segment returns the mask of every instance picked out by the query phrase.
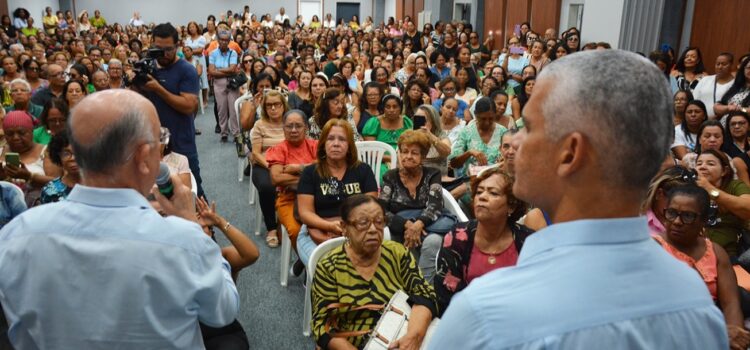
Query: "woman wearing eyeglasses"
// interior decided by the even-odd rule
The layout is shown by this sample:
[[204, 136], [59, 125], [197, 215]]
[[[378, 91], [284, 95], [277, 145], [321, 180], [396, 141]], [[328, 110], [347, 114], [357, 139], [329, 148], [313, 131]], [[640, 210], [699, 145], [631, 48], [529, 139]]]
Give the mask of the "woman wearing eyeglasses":
[[524, 67], [529, 64], [529, 59], [525, 54], [523, 47], [520, 44], [519, 38], [511, 37], [508, 41], [509, 51], [507, 55], [501, 57], [502, 61], [499, 62], [508, 74], [510, 78], [508, 81], [509, 85], [514, 88], [520, 85], [523, 80], [522, 72]]
[[714, 150], [704, 150], [698, 157], [696, 163], [696, 170], [699, 175], [696, 183], [708, 192], [711, 200], [718, 206], [718, 212], [716, 224], [708, 228], [706, 233], [709, 238], [726, 250], [730, 257], [737, 256], [740, 252], [738, 241], [742, 234], [746, 221], [750, 219], [750, 188], [740, 180], [733, 180], [733, 174], [730, 161], [723, 152]]
[[580, 51], [580, 36], [577, 31], [569, 31], [564, 37], [564, 43], [568, 49], [568, 53], [574, 53]]
[[282, 117], [288, 110], [287, 102], [283, 95], [276, 90], [266, 92], [261, 100], [261, 118], [254, 125], [251, 132], [252, 156], [253, 167], [252, 174], [252, 181], [258, 191], [258, 199], [267, 231], [266, 242], [270, 248], [278, 247], [279, 243], [275, 210], [276, 196], [276, 188], [272, 182], [268, 163], [266, 157], [266, 153], [268, 149], [284, 141], [284, 133]]
[[654, 178], [649, 186], [647, 196], [642, 207], [642, 211], [646, 214], [650, 235], [664, 235], [666, 220], [664, 217], [664, 211], [667, 205], [667, 193], [677, 186], [683, 185], [694, 182], [697, 178], [697, 173], [694, 171], [682, 166], [672, 166], [664, 170]]
[[295, 251], [297, 238], [301, 225], [294, 216], [294, 211], [297, 195], [297, 188], [301, 174], [305, 167], [311, 165], [316, 159], [318, 141], [306, 138], [307, 124], [307, 117], [303, 111], [294, 109], [284, 114], [282, 121], [286, 140], [268, 149], [266, 153], [266, 160], [270, 166], [271, 180], [277, 188], [277, 199], [275, 204], [280, 223], [286, 228]]
[[[312, 333], [317, 345], [323, 349], [349, 349], [362, 348], [368, 340], [367, 336], [376, 325], [381, 316], [380, 310], [351, 310], [366, 305], [386, 305], [399, 289], [408, 295], [412, 308], [405, 335], [391, 344], [389, 348], [410, 349], [419, 349], [432, 319], [437, 313], [435, 289], [421, 276], [415, 260], [406, 248], [401, 244], [383, 239], [386, 222], [385, 211], [375, 198], [361, 194], [346, 198], [340, 208], [341, 219], [339, 223], [346, 243], [330, 251], [318, 263], [312, 286]], [[335, 304], [346, 304], [339, 308]]]
[[67, 104], [63, 99], [53, 98], [45, 105], [40, 117], [40, 127], [35, 128], [33, 134], [33, 142], [46, 145], [50, 142], [51, 138], [59, 133], [64, 133], [69, 110]]
[[66, 133], [60, 133], [52, 138], [48, 146], [48, 151], [49, 157], [53, 163], [63, 169], [63, 175], [52, 180], [41, 189], [40, 204], [55, 202], [65, 199], [72, 190], [74, 186], [80, 183], [80, 175], [73, 151]]
[[709, 216], [709, 197], [704, 189], [691, 184], [674, 187], [667, 195], [667, 205], [664, 211], [666, 233], [662, 236], [653, 236], [656, 241], [671, 255], [696, 270], [706, 284], [711, 295], [723, 313], [727, 324], [731, 349], [746, 349], [750, 344], [750, 332], [744, 329], [744, 319], [741, 307], [736, 277], [728, 256], [724, 249], [703, 236], [703, 231]]
[[741, 159], [750, 170], [750, 136], [748, 132], [750, 128], [750, 116], [746, 113], [738, 111], [736, 112], [731, 112], [727, 118], [725, 128], [725, 135], [729, 135], [724, 139], [724, 147], [726, 151], [731, 157]]
[[356, 123], [351, 113], [348, 112], [346, 106], [346, 96], [339, 87], [331, 87], [326, 89], [322, 96], [317, 101], [315, 107], [315, 113], [309, 120], [310, 127], [308, 131], [308, 137], [319, 140], [322, 134], [321, 128], [331, 119], [340, 119], [348, 121], [351, 125], [354, 132], [355, 141], [359, 141], [361, 138], [356, 128]]

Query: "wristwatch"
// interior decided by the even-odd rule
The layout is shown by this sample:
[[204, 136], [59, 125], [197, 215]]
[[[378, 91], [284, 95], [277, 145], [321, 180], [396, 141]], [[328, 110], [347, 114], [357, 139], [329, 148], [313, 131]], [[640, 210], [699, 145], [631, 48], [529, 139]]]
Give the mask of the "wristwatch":
[[716, 200], [719, 196], [720, 195], [720, 191], [718, 189], [714, 189], [709, 192], [709, 195], [712, 200]]

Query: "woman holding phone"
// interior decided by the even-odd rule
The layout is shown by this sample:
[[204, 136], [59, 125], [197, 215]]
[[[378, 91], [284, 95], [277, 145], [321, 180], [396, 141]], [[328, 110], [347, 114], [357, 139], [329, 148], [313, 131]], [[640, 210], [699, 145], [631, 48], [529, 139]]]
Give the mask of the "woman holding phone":
[[416, 79], [410, 79], [406, 86], [404, 93], [403, 100], [404, 101], [403, 114], [411, 118], [413, 117], [418, 107], [423, 104], [427, 104], [431, 102], [429, 94], [429, 87], [423, 81]]

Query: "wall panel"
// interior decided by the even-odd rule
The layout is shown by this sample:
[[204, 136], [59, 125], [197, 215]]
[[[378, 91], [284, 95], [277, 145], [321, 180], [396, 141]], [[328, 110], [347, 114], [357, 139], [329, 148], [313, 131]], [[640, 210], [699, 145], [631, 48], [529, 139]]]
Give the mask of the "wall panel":
[[[723, 51], [733, 52], [736, 58], [750, 51], [750, 31], [747, 20], [750, 13], [750, 1], [744, 0], [696, 0], [693, 18], [690, 42], [691, 46], [697, 46], [701, 49], [706, 69], [713, 74], [713, 68], [716, 56]], [[685, 48], [679, 48], [680, 52]]]

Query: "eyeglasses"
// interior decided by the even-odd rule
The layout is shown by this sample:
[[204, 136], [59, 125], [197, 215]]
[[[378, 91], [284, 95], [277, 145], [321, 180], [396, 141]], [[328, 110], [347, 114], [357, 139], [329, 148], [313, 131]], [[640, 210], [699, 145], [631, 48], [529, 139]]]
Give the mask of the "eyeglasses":
[[299, 130], [303, 130], [305, 129], [305, 125], [303, 124], [287, 124], [289, 125], [284, 125], [284, 129], [290, 131]]
[[739, 122], [734, 122], [730, 123], [730, 126], [734, 128], [736, 128], [743, 127], [747, 125], [747, 122], [745, 121], [737, 121]]
[[251, 60], [243, 60], [243, 63], [250, 63], [253, 61]]
[[60, 158], [63, 160], [69, 160], [74, 158], [74, 153], [71, 151], [67, 150], [63, 150], [60, 154]]
[[664, 216], [668, 221], [673, 222], [679, 217], [682, 223], [688, 225], [694, 223], [699, 216], [699, 214], [697, 213], [686, 211], [680, 211], [670, 208], [666, 208], [664, 211]]
[[165, 145], [169, 144], [171, 134], [170, 133], [169, 129], [165, 128], [166, 127], [161, 127], [160, 129], [160, 133], [159, 140], [161, 144]]
[[377, 229], [381, 230], [385, 227], [386, 223], [384, 216], [380, 216], [372, 219], [363, 218], [349, 223], [355, 227], [359, 231], [364, 231], [370, 228], [371, 225], [374, 225]]
[[66, 119], [62, 118], [49, 118], [48, 116], [47, 123], [49, 125], [62, 125], [66, 123]]
[[274, 103], [266, 103], [265, 106], [267, 108], [274, 109], [278, 108], [282, 108], [283, 104], [284, 103], [278, 102]]

